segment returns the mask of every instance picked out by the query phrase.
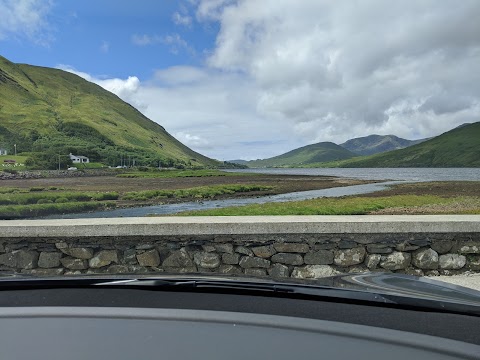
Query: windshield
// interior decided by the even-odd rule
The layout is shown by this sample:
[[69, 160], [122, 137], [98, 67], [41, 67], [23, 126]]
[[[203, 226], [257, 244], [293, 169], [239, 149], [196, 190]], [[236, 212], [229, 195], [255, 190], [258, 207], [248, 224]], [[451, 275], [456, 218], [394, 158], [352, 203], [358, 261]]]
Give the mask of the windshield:
[[253, 0], [105, 1], [0, 0], [0, 274], [31, 277], [61, 276], [190, 274], [303, 281], [346, 274], [382, 272], [427, 277], [480, 289], [480, 167], [480, 3], [476, 1], [257, 1]]

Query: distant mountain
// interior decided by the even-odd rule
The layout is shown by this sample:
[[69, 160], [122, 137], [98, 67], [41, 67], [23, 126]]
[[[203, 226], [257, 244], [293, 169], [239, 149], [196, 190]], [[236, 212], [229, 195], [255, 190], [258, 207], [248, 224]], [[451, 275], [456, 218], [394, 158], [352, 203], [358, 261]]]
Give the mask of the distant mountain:
[[293, 150], [281, 155], [266, 159], [249, 161], [245, 164], [250, 167], [272, 167], [293, 166], [306, 165], [314, 163], [340, 160], [347, 159], [357, 156], [357, 155], [347, 150], [336, 144], [329, 142], [323, 142], [309, 145]]
[[371, 155], [384, 152], [401, 149], [426, 141], [429, 139], [411, 140], [404, 139], [393, 135], [371, 135], [369, 136], [356, 138], [349, 140], [339, 146], [359, 155]]
[[55, 162], [58, 155], [72, 153], [90, 157], [94, 161], [98, 161], [110, 165], [119, 165], [120, 159], [132, 158], [140, 165], [169, 166], [182, 165], [205, 166], [218, 166], [219, 162], [195, 152], [170, 135], [162, 126], [146, 117], [136, 109], [109, 91], [74, 74], [57, 69], [13, 63], [0, 55], [0, 148], [4, 147], [12, 153], [15, 144], [19, 152], [28, 152], [35, 156]]
[[463, 125], [419, 144], [402, 149], [368, 156], [359, 157], [339, 162], [335, 164], [318, 164], [318, 166], [362, 167], [480, 167], [480, 122]]
[[235, 164], [244, 165], [248, 165], [248, 161], [247, 160], [243, 160], [239, 159], [240, 160], [227, 160], [226, 162]]

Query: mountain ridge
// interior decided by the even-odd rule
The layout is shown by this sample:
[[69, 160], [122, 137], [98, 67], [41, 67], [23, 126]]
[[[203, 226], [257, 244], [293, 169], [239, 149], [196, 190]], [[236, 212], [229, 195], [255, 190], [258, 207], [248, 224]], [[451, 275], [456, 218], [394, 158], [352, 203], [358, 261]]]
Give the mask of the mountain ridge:
[[180, 165], [191, 166], [217, 166], [219, 162], [195, 152], [170, 135], [161, 125], [149, 119], [131, 105], [121, 99], [116, 95], [74, 74], [62, 70], [25, 64], [15, 64], [0, 55], [0, 145], [12, 149], [15, 143], [20, 152], [28, 152], [37, 154], [48, 153], [50, 158], [52, 153], [81, 153], [96, 160], [114, 164], [121, 155], [136, 157], [138, 164], [170, 166]]

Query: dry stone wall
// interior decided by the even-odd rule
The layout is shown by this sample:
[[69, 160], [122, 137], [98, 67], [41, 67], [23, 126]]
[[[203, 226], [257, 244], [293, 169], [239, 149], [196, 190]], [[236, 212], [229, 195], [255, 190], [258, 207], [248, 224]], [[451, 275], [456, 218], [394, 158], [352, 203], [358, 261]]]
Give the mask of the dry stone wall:
[[334, 275], [340, 273], [375, 272], [392, 272], [416, 275], [449, 275], [467, 272], [480, 272], [480, 233], [416, 233], [383, 234], [291, 234], [164, 236], [83, 237], [79, 238], [45, 238], [39, 237], [2, 239], [0, 243], [0, 274], [18, 273], [42, 276], [72, 275], [106, 273], [116, 274], [177, 273], [213, 273], [281, 278], [315, 278]]

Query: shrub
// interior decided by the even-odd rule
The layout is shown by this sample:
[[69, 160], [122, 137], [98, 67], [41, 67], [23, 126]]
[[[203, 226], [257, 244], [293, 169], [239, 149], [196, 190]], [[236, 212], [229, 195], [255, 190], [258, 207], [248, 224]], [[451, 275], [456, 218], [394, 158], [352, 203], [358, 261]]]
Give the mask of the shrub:
[[33, 187], [28, 190], [31, 192], [38, 192], [46, 190], [44, 189], [46, 188], [38, 187]]
[[70, 201], [68, 199], [64, 197], [59, 197], [61, 198], [57, 198], [55, 201], [55, 203], [66, 203]]
[[37, 202], [37, 204], [52, 204], [53, 202], [52, 200], [48, 199], [39, 199]]

